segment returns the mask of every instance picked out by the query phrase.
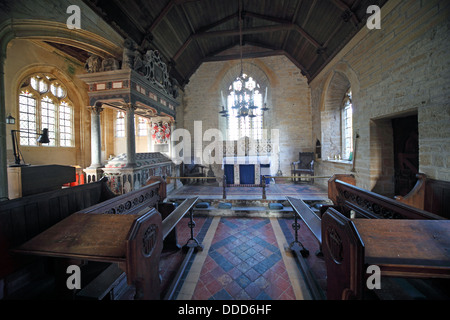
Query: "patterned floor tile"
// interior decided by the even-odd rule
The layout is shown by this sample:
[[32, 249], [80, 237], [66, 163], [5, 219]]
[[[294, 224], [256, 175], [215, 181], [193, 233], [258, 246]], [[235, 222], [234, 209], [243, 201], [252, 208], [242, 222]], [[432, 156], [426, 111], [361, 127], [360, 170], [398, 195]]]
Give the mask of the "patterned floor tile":
[[[284, 265], [269, 219], [257, 218], [238, 218], [222, 217], [218, 226], [199, 279], [199, 284], [193, 293], [193, 299], [205, 299], [206, 291], [211, 295], [206, 299], [221, 300], [238, 299], [242, 300], [251, 299], [260, 300], [281, 299], [294, 299], [293, 290], [289, 282], [284, 278], [285, 274]], [[276, 274], [276, 284], [271, 282]]]

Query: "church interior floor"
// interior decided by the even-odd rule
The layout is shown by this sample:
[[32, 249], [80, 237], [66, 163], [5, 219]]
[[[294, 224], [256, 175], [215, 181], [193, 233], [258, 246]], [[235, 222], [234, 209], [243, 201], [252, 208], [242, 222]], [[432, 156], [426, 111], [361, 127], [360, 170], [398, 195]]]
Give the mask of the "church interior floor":
[[[300, 183], [271, 183], [266, 185], [266, 194], [267, 200], [283, 200], [287, 196], [297, 196], [301, 195], [302, 199], [307, 200], [324, 200], [328, 199], [327, 194], [327, 188], [318, 184]], [[201, 196], [201, 199], [208, 199], [212, 200], [217, 199], [222, 199], [223, 195], [223, 188], [217, 184], [200, 183], [195, 184], [187, 184], [170, 192], [169, 198], [174, 199], [181, 199], [197, 195]], [[230, 186], [226, 188], [226, 198], [232, 200], [253, 200], [262, 198], [262, 187]]]
[[[294, 253], [288, 248], [294, 237], [292, 226], [294, 219], [291, 211], [276, 212], [262, 211], [260, 215], [232, 214], [211, 214], [212, 210], [196, 210], [194, 215], [195, 227], [195, 236], [205, 249], [193, 255], [176, 290], [175, 299], [194, 300], [309, 300], [311, 297]], [[269, 184], [266, 190], [267, 202], [286, 200], [285, 196], [296, 196], [306, 200], [327, 200], [327, 189], [315, 184]], [[307, 227], [300, 220], [299, 240], [311, 253], [305, 260], [324, 291], [326, 290], [326, 273], [324, 260], [314, 254], [319, 248], [317, 241]], [[177, 200], [198, 195], [201, 201], [217, 200], [222, 201], [223, 192], [222, 187], [203, 184], [185, 185], [169, 194], [168, 199]], [[182, 251], [163, 251], [161, 269], [164, 289], [175, 274], [184, 257]], [[227, 187], [227, 200], [236, 204], [235, 200], [261, 200], [262, 187]], [[184, 218], [177, 226], [178, 243], [182, 246], [190, 237], [190, 230], [188, 226], [188, 219]]]
[[[292, 228], [293, 217], [292, 213], [273, 215], [267, 213], [252, 217], [244, 216], [199, 214], [194, 216], [195, 225], [195, 236], [205, 248], [193, 255], [176, 290], [174, 299], [187, 300], [310, 300], [311, 296], [295, 256], [288, 247], [294, 239], [294, 232]], [[311, 252], [305, 260], [325, 293], [326, 287], [326, 273], [324, 260], [314, 254], [319, 248], [317, 241], [306, 226], [300, 221], [299, 241]], [[176, 273], [184, 255], [181, 250], [178, 251], [163, 251], [161, 267], [163, 288], [167, 288], [170, 280]], [[191, 236], [188, 226], [188, 219], [184, 218], [177, 226], [178, 243], [183, 246]], [[283, 185], [284, 190], [297, 190], [305, 187], [301, 185]], [[322, 188], [309, 184], [310, 193], [323, 192]], [[196, 193], [203, 199], [203, 194], [196, 188]], [[187, 189], [194, 190], [190, 185]]]
[[[294, 232], [292, 226], [294, 222], [292, 209], [286, 207], [285, 196], [291, 196], [301, 198], [311, 205], [314, 201], [323, 202], [327, 200], [326, 189], [316, 185], [302, 184], [282, 184], [268, 187], [272, 192], [265, 202], [260, 200], [261, 188], [249, 187], [232, 187], [227, 195], [227, 200], [223, 200], [221, 187], [216, 189], [204, 185], [186, 186], [169, 195], [167, 199], [178, 200], [192, 196], [199, 196], [200, 201], [210, 202], [213, 206], [225, 201], [233, 204], [233, 210], [194, 209], [194, 219], [195, 223], [194, 236], [203, 246], [203, 250], [193, 254], [176, 289], [173, 299], [184, 300], [311, 300], [312, 298], [299, 263], [293, 252], [288, 248], [294, 239]], [[415, 283], [409, 282], [405, 284], [403, 279], [392, 278], [388, 281], [383, 280], [383, 290], [378, 290], [376, 296], [371, 292], [367, 292], [367, 299], [398, 300], [434, 299], [441, 300], [450, 297], [448, 282], [443, 284], [434, 282], [430, 284], [422, 282]], [[323, 258], [315, 255], [319, 248], [319, 244], [304, 222], [300, 220], [299, 240], [310, 253], [304, 260], [326, 298], [326, 267]], [[162, 282], [163, 296], [184, 258], [183, 250], [163, 250], [160, 267]], [[183, 246], [190, 237], [189, 220], [186, 216], [177, 226], [178, 245]], [[260, 205], [254, 213], [248, 208], [237, 208], [237, 204], [242, 205], [238, 192], [241, 192], [241, 200], [259, 200], [257, 201], [242, 201], [251, 205]], [[284, 209], [279, 211], [266, 210], [269, 202], [285, 203]]]

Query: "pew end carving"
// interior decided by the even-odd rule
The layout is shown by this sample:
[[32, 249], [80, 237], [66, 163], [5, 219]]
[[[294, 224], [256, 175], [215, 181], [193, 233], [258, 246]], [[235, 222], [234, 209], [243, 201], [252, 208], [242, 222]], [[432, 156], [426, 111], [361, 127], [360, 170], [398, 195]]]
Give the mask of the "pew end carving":
[[353, 223], [333, 208], [329, 208], [322, 218], [322, 232], [323, 236], [322, 249], [326, 264], [328, 277], [327, 278], [327, 298], [330, 300], [346, 300], [361, 299], [363, 288], [364, 245]]
[[127, 241], [127, 251], [126, 270], [128, 284], [136, 286], [135, 300], [155, 300], [160, 299], [160, 290], [159, 263], [163, 245], [162, 223], [161, 214], [154, 208], [148, 212], [136, 219], [130, 231], [130, 235]]

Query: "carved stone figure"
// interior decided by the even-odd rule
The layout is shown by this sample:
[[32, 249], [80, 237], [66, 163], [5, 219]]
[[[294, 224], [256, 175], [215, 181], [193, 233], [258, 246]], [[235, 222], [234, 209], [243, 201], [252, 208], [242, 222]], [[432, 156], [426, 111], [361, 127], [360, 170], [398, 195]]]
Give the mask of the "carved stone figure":
[[124, 69], [133, 69], [134, 65], [135, 53], [135, 45], [132, 40], [128, 39], [124, 40], [124, 44], [122, 67]]
[[118, 70], [119, 68], [119, 64], [117, 60], [113, 58], [108, 58], [104, 60], [103, 59], [102, 66], [102, 71], [107, 71]]
[[98, 72], [100, 71], [102, 66], [101, 63], [101, 58], [98, 56], [94, 54], [90, 54], [89, 58], [86, 60], [85, 67], [88, 73], [93, 73]]
[[133, 69], [139, 73], [143, 73], [144, 66], [144, 62], [143, 62], [141, 54], [139, 51], [140, 50], [135, 50], [134, 55], [134, 64]]

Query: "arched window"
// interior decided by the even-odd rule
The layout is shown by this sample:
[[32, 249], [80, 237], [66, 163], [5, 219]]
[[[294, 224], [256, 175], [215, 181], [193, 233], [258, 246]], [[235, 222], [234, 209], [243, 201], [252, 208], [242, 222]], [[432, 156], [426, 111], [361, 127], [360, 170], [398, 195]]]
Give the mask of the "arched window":
[[63, 84], [51, 74], [35, 74], [25, 79], [22, 83], [19, 96], [19, 117], [20, 145], [25, 146], [37, 146], [36, 137], [44, 128], [48, 128], [50, 143], [45, 145], [59, 147], [74, 147], [73, 118], [73, 106], [67, 95], [67, 91]]
[[350, 88], [346, 93], [343, 100], [342, 107], [342, 156], [343, 160], [350, 160], [353, 152], [353, 119], [352, 114], [353, 116], [352, 101], [352, 93]]
[[125, 116], [124, 112], [120, 111], [118, 111], [116, 115], [115, 128], [115, 137], [119, 137], [120, 138], [125, 137]]
[[142, 117], [138, 117], [137, 135], [138, 136], [146, 136], [148, 135], [148, 131], [149, 123], [148, 119]]
[[[263, 96], [261, 90], [261, 86], [252, 78], [243, 73], [242, 78], [244, 79], [245, 87], [248, 93], [253, 92], [253, 101], [254, 109], [250, 109], [248, 115], [238, 117], [237, 109], [233, 108], [237, 105], [237, 98], [234, 92], [236, 90], [240, 90], [241, 82], [237, 80], [230, 84], [227, 99], [228, 121], [228, 136], [229, 140], [237, 140], [246, 136], [251, 138], [257, 140], [262, 138], [263, 120], [263, 111], [261, 110], [263, 107]], [[245, 94], [244, 98], [248, 103], [252, 98], [251, 94]]]

